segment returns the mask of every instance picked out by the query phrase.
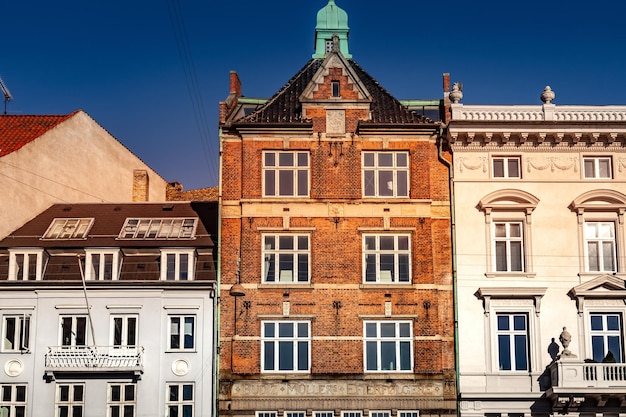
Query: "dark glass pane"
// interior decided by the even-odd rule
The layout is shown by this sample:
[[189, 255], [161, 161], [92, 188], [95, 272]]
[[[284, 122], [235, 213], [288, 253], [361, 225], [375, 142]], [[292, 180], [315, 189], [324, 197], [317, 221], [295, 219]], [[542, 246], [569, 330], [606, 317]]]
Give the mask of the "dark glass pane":
[[275, 249], [275, 237], [273, 236], [265, 236], [264, 244], [266, 250], [271, 250]]
[[166, 417], [179, 417], [178, 408], [178, 406], [173, 405], [169, 405], [171, 406], [168, 406], [168, 416]]
[[615, 357], [617, 363], [621, 363], [622, 361], [622, 357], [621, 353], [622, 349], [621, 345], [620, 338], [619, 336], [608, 336], [608, 351], [612, 352], [614, 357]]
[[396, 346], [395, 342], [381, 342], [381, 364], [382, 370], [396, 370]]
[[121, 317], [117, 317], [113, 319], [114, 323], [114, 338], [113, 345], [116, 346], [120, 346], [122, 343], [122, 319]]
[[377, 328], [376, 323], [366, 323], [365, 328], [366, 337], [370, 338], [378, 336], [377, 335]]
[[279, 337], [293, 337], [294, 335], [294, 327], [292, 323], [278, 323], [279, 332], [278, 333]]
[[377, 370], [377, 353], [376, 342], [367, 342], [366, 345], [366, 369], [369, 370]]
[[26, 400], [26, 387], [24, 386], [17, 386], [16, 389], [16, 401], [19, 402], [25, 402]]
[[298, 342], [298, 370], [299, 370], [303, 371], [308, 369], [308, 342]]
[[59, 386], [59, 400], [63, 402], [65, 402], [69, 401], [69, 389], [70, 387], [66, 385], [61, 385], [63, 386]]
[[374, 153], [368, 152], [367, 152], [363, 154], [363, 163], [365, 167], [373, 167], [374, 165]]
[[591, 330], [604, 330], [602, 318], [602, 316], [598, 315], [593, 315], [590, 317], [591, 323]]
[[64, 346], [68, 346], [72, 344], [72, 318], [70, 317], [64, 317], [61, 322], [62, 330], [62, 345]]
[[2, 401], [6, 402], [10, 402], [11, 400], [11, 396], [12, 390], [11, 386], [7, 385], [3, 385], [2, 388]]
[[499, 365], [499, 370], [511, 370], [511, 359], [510, 355], [511, 349], [509, 336], [505, 335], [499, 335], [498, 338]]
[[266, 255], [265, 258], [265, 273], [266, 281], [270, 282], [274, 282], [276, 280], [275, 275], [275, 256], [276, 255], [272, 254], [270, 255]]
[[73, 395], [73, 401], [82, 401], [83, 399], [84, 387], [81, 385], [76, 385], [74, 386]]
[[183, 401], [192, 401], [193, 399], [193, 385], [189, 384], [185, 384], [184, 386], [183, 384]]
[[293, 250], [294, 248], [294, 237], [292, 236], [280, 236], [278, 240], [279, 240], [279, 248], [282, 250]]
[[297, 165], [300, 167], [307, 167], [308, 165], [308, 153], [298, 153], [297, 156], [297, 161], [298, 159]]
[[400, 342], [400, 370], [411, 370], [411, 357], [412, 353], [410, 347], [410, 342]]
[[379, 258], [380, 260], [380, 269], [381, 273], [380, 282], [390, 282], [395, 281], [395, 268], [394, 262], [395, 258], [393, 254], [381, 254]]
[[306, 170], [298, 170], [297, 175], [297, 180], [298, 188], [297, 195], [300, 196], [304, 196], [308, 195], [308, 171]]
[[378, 156], [378, 166], [383, 167], [392, 167], [393, 165], [393, 154], [391, 153], [379, 153]]
[[269, 171], [265, 171], [265, 176], [264, 185], [265, 189], [264, 191], [266, 196], [274, 196], [276, 195], [275, 184], [275, 171], [271, 170], [267, 170]]
[[398, 250], [408, 250], [409, 248], [409, 237], [407, 236], [398, 236], [397, 241], [398, 239]]
[[113, 255], [111, 254], [104, 254], [105, 261], [104, 266], [104, 279], [107, 280], [111, 280], [112, 278], [113, 266]]
[[180, 338], [181, 322], [180, 324], [181, 319], [178, 317], [170, 317], [170, 349], [176, 349], [180, 348]]
[[506, 237], [507, 235], [506, 229], [506, 224], [504, 223], [496, 223], [494, 227], [495, 233], [495, 237]]
[[265, 323], [264, 326], [264, 336], [268, 338], [274, 337], [275, 335], [275, 327], [274, 323]]
[[182, 280], [187, 280], [188, 278], [189, 256], [188, 254], [180, 254], [179, 257], [180, 264], [179, 267], [179, 279]]
[[391, 322], [387, 323], [381, 323], [380, 326], [381, 337], [394, 337], [396, 336], [396, 332], [395, 323]]
[[493, 159], [493, 176], [496, 178], [503, 178], [504, 176], [504, 160], [502, 159]]
[[513, 322], [514, 322], [513, 326], [514, 330], [526, 330], [526, 316], [520, 315], [516, 315], [514, 316], [513, 317]]
[[182, 417], [193, 417], [193, 406], [188, 404], [182, 406], [183, 412], [183, 413]]
[[175, 272], [176, 262], [176, 258], [174, 254], [167, 254], [166, 257], [166, 279], [169, 280], [174, 280], [176, 279]]
[[110, 413], [110, 417], [121, 417], [120, 414], [120, 407], [119, 405], [109, 406]]
[[87, 319], [84, 317], [79, 317], [77, 318], [76, 319], [76, 345], [78, 346], [82, 346], [86, 345], [86, 331]]
[[111, 388], [111, 400], [117, 402], [121, 401], [121, 389], [120, 385], [112, 385]]
[[[26, 415], [25, 410], [25, 406], [15, 406], [15, 417], [25, 417]], [[11, 417], [9, 414], [7, 417]], [[1, 411], [1, 406], [0, 409]]]
[[620, 323], [619, 316], [617, 315], [608, 315], [607, 318], [607, 330], [620, 330]]
[[410, 269], [409, 264], [409, 255], [404, 255], [402, 254], [398, 256], [399, 266], [399, 281], [402, 282], [409, 282], [410, 275], [409, 274]]
[[396, 154], [396, 166], [399, 167], [408, 167], [408, 156], [406, 153], [402, 152]]
[[401, 171], [397, 172], [396, 195], [399, 197], [407, 197], [408, 195], [408, 172], [406, 171]]
[[3, 346], [4, 344], [4, 349], [9, 349], [11, 350], [17, 347], [15, 342], [16, 324], [16, 318], [12, 317], [6, 317], [5, 320], [5, 328], [4, 341]]
[[178, 401], [179, 397], [179, 390], [178, 386], [174, 385], [170, 385], [172, 386], [169, 386], [169, 401], [173, 402], [174, 401]]
[[519, 170], [519, 160], [515, 158], [512, 158], [508, 160], [508, 176], [512, 178], [518, 178], [520, 177]]
[[309, 326], [308, 323], [298, 323], [297, 326], [297, 336], [300, 337], [308, 337], [308, 330]]
[[83, 417], [83, 407], [79, 405], [76, 405], [72, 406], [72, 417]]
[[399, 336], [402, 337], [410, 337], [411, 333], [411, 324], [409, 323], [400, 323], [399, 326]]
[[133, 317], [129, 317], [131, 318], [128, 318], [128, 330], [127, 328], [128, 335], [127, 339], [127, 344], [131, 346], [135, 346], [136, 344], [136, 336], [137, 322], [137, 318]]
[[584, 167], [585, 177], [588, 178], [593, 178], [596, 176], [595, 173], [595, 163], [593, 159], [585, 159], [584, 162]]
[[284, 342], [280, 341], [282, 342], [278, 342], [279, 348], [279, 370], [283, 371], [294, 370], [294, 361], [293, 342]]
[[279, 196], [294, 196], [294, 174], [293, 170], [280, 170], [278, 174], [279, 174]]
[[378, 190], [378, 196], [393, 196], [394, 185], [393, 180], [393, 171], [378, 171], [378, 178], [379, 182], [378, 185], [379, 189]]
[[509, 316], [507, 315], [501, 315], [497, 317], [497, 326], [498, 330], [509, 330]]
[[304, 282], [308, 281], [309, 274], [308, 269], [308, 255], [306, 254], [299, 254], [298, 257], [298, 281], [300, 282]]
[[593, 360], [597, 362], [601, 362], [604, 358], [605, 354], [604, 353], [604, 341], [602, 336], [592, 336], [592, 350]]
[[368, 170], [367, 170], [363, 172], [364, 178], [364, 196], [369, 196], [367, 197], [375, 196], [375, 184], [374, 182], [375, 178], [374, 171]]
[[28, 262], [29, 266], [28, 273], [28, 280], [35, 280], [36, 278], [37, 266], [36, 260], [37, 262], [37, 256], [34, 254], [29, 254], [28, 257]]
[[395, 237], [393, 236], [380, 236], [380, 250], [394, 250], [395, 248]]
[[266, 370], [273, 370], [275, 369], [274, 358], [274, 342], [264, 342], [264, 365], [263, 369]]
[[69, 417], [69, 407], [67, 406], [58, 406], [58, 417]]
[[298, 249], [301, 250], [307, 250], [309, 245], [308, 242], [308, 236], [299, 236], [297, 237], [297, 241]]
[[516, 370], [526, 370], [528, 366], [527, 361], [527, 343], [525, 335], [514, 335], [515, 350], [515, 354]]
[[194, 317], [184, 317], [184, 349], [194, 349]]
[[271, 152], [269, 152], [264, 154], [265, 159], [264, 164], [265, 162], [265, 166], [275, 166], [275, 154]]
[[126, 401], [134, 401], [135, 397], [135, 385], [125, 385], [124, 390], [124, 397]]
[[523, 269], [522, 264], [523, 266], [522, 253], [522, 247], [521, 242], [510, 242], [511, 258], [511, 271], [522, 271]]
[[507, 263], [506, 246], [506, 242], [495, 242], [496, 267], [496, 271], [507, 271]]
[[278, 165], [281, 167], [293, 167], [294, 165], [294, 154], [290, 152], [286, 152], [288, 153], [279, 153]]
[[125, 404], [124, 409], [123, 417], [134, 417], [134, 406], [132, 405], [126, 405]]
[[366, 265], [365, 266], [366, 269], [365, 274], [365, 278], [366, 282], [375, 282], [376, 280], [376, 256], [374, 255], [366, 255], [365, 260]]

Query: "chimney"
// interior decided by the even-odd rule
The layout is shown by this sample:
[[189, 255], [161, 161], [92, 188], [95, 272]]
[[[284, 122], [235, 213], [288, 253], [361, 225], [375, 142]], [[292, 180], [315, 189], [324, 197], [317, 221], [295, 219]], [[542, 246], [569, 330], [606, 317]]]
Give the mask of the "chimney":
[[450, 100], [449, 96], [450, 92], [450, 73], [443, 73], [443, 99], [444, 109], [443, 122], [445, 123], [451, 120], [451, 115]]
[[139, 169], [135, 169], [133, 172], [133, 179], [132, 202], [145, 202], [149, 200], [149, 179], [147, 171]]
[[234, 94], [237, 98], [241, 96], [241, 89], [242, 87], [241, 82], [236, 71], [232, 70], [230, 72], [230, 95]]

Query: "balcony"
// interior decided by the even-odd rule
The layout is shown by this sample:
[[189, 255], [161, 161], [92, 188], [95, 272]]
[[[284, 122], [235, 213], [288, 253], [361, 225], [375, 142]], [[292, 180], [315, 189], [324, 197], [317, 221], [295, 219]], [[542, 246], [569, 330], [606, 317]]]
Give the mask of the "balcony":
[[45, 376], [48, 381], [54, 380], [56, 375], [63, 373], [131, 373], [134, 379], [139, 379], [143, 371], [143, 346], [54, 346], [48, 348], [48, 352], [45, 356]]
[[620, 363], [588, 363], [576, 358], [562, 358], [550, 365], [551, 386], [546, 393], [553, 401], [553, 406], [558, 410], [575, 410], [584, 403], [593, 401], [597, 407], [604, 407], [608, 401], [617, 402], [622, 407], [626, 407], [626, 364]]

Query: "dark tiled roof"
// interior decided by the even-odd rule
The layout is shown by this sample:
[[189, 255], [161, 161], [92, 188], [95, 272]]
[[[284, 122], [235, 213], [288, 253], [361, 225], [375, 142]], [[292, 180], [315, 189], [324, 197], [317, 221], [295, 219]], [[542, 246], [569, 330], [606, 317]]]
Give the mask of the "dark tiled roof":
[[[33, 247], [56, 248], [60, 249], [94, 247], [145, 248], [174, 247], [201, 247], [208, 248], [213, 247], [213, 240], [207, 230], [216, 229], [213, 224], [217, 224], [217, 215], [215, 210], [207, 206], [215, 206], [216, 203], [201, 202], [185, 203], [166, 202], [168, 203], [123, 203], [115, 204], [105, 203], [63, 204], [55, 204], [12, 233], [0, 242], [0, 248]], [[199, 218], [194, 239], [117, 239], [125, 220], [130, 218]], [[95, 218], [86, 239], [41, 239], [54, 218]]]
[[49, 130], [71, 117], [79, 111], [64, 115], [0, 115], [0, 157], [18, 150], [25, 145], [39, 137]]
[[[301, 105], [299, 101], [300, 96], [324, 61], [323, 59], [312, 59], [293, 77], [264, 105], [253, 113], [233, 122], [234, 125], [241, 124], [311, 124], [310, 119], [303, 119]], [[353, 61], [349, 59], [352, 68], [372, 96], [371, 111], [371, 119], [361, 123], [378, 124], [400, 124], [433, 123], [429, 119], [411, 111], [404, 106], [386, 90], [372, 77]]]

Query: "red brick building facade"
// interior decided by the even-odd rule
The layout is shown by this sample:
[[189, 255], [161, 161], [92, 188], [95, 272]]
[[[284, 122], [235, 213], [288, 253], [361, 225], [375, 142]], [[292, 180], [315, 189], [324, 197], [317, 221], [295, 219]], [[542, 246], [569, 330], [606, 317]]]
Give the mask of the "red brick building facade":
[[[221, 190], [220, 413], [224, 415], [272, 417], [378, 417], [456, 414], [450, 223], [447, 153], [439, 149], [440, 124], [409, 111], [351, 59], [346, 59], [338, 37], [328, 41], [325, 58], [313, 58], [267, 102], [258, 104], [243, 98], [237, 73], [231, 73], [231, 95], [221, 106], [222, 179]], [[341, 13], [332, 0], [325, 9]]]

